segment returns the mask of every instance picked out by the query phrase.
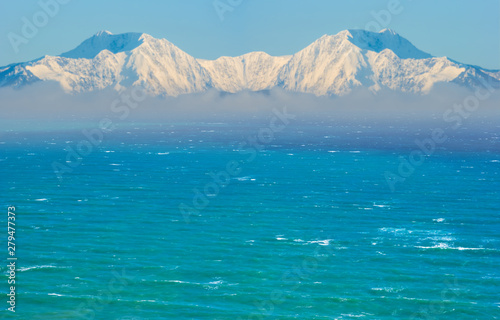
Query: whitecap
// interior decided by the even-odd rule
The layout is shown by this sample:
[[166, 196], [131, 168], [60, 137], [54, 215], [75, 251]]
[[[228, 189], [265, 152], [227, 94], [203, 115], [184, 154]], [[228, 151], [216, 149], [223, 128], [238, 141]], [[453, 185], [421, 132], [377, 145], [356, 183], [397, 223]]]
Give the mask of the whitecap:
[[190, 282], [178, 280], [165, 280], [161, 282], [165, 282], [178, 283], [189, 284]]
[[422, 240], [431, 240], [436, 242], [441, 241], [455, 241], [456, 239], [455, 237], [449, 236], [434, 236], [430, 237], [427, 237]]
[[361, 314], [358, 315], [354, 314], [341, 314], [341, 316], [354, 317], [356, 318], [361, 317], [365, 317], [365, 315]]
[[384, 287], [380, 288], [371, 288], [372, 291], [376, 291], [393, 292], [398, 292], [402, 291], [402, 289], [398, 289], [390, 287]]
[[396, 234], [411, 233], [410, 231], [409, 231], [405, 228], [399, 228], [386, 227], [382, 228], [377, 229], [381, 232], [392, 233], [396, 235]]
[[42, 198], [38, 199], [35, 199], [35, 201], [48, 201], [48, 199], [46, 198]]
[[416, 248], [425, 249], [445, 249], [456, 250], [465, 251], [470, 250], [474, 251], [479, 250], [491, 250], [493, 249], [481, 248], [477, 248], [457, 247], [453, 247], [449, 245], [446, 243], [440, 243], [433, 246], [415, 246]]
[[306, 243], [311, 244], [318, 244], [324, 246], [325, 246], [329, 245], [330, 241], [334, 241], [331, 239], [328, 239], [324, 240], [319, 240], [309, 241]]
[[252, 179], [252, 177], [246, 176], [244, 177], [240, 177], [232, 178], [239, 181], [247, 181]]
[[36, 265], [38, 266], [24, 267], [23, 267], [16, 269], [17, 271], [22, 272], [37, 269], [55, 268], [68, 268], [66, 267], [61, 267], [50, 265]]

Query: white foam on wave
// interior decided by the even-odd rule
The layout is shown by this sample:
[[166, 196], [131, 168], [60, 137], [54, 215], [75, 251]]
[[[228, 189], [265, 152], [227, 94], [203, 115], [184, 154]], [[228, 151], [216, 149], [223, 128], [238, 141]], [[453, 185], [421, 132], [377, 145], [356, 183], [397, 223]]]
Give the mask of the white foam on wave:
[[305, 243], [310, 244], [320, 244], [318, 245], [326, 246], [330, 244], [330, 241], [333, 241], [333, 239], [327, 239], [323, 240], [318, 240], [308, 241]]
[[[160, 280], [159, 282], [177, 283], [181, 284], [200, 285], [208, 287], [209, 286], [220, 285], [226, 283], [222, 280], [217, 280], [211, 281], [207, 283], [202, 283], [194, 282], [179, 280]], [[157, 282], [157, 281], [155, 279], [155, 282]]]
[[430, 237], [427, 237], [422, 240], [431, 240], [436, 242], [443, 241], [455, 241], [456, 239], [455, 237], [449, 236], [434, 236]]
[[481, 248], [477, 248], [457, 247], [453, 247], [446, 243], [440, 243], [433, 246], [415, 246], [416, 248], [423, 249], [446, 249], [455, 250], [466, 251], [470, 250], [474, 251], [479, 250], [492, 250], [494, 249]]
[[391, 233], [396, 234], [394, 235], [401, 234], [412, 233], [412, 231], [408, 230], [405, 228], [397, 228], [389, 227], [385, 227], [383, 228], [378, 228], [379, 232]]
[[48, 199], [46, 198], [42, 198], [38, 199], [33, 200], [35, 201], [48, 201]]
[[54, 293], [48, 293], [49, 296], [59, 296], [60, 297], [65, 295]]
[[431, 300], [418, 298], [408, 297], [403, 297], [401, 298], [405, 300], [418, 301], [423, 301], [427, 302]]
[[23, 267], [16, 269], [16, 270], [20, 272], [23, 272], [31, 270], [39, 269], [56, 268], [60, 269], [67, 268], [69, 267], [64, 267], [49, 265], [38, 265], [36, 266], [27, 267]]
[[238, 181], [256, 181], [256, 179], [249, 176], [246, 176], [242, 177], [236, 177], [232, 179], [234, 179]]
[[177, 280], [164, 280], [160, 282], [164, 282], [175, 283], [190, 284], [200, 284], [198, 283], [192, 283], [187, 281]]
[[401, 291], [404, 289], [398, 289], [390, 287], [383, 287], [381, 288], [371, 288], [372, 291], [380, 291], [389, 292], [393, 293], [391, 292], [396, 292], [396, 293]]

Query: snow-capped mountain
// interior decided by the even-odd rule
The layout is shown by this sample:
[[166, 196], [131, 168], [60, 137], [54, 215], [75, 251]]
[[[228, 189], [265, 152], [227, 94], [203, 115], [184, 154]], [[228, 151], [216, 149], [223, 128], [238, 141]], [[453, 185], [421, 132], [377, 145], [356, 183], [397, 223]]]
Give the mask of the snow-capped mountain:
[[132, 86], [145, 86], [151, 95], [164, 95], [175, 96], [188, 93], [201, 92], [211, 88], [227, 92], [236, 92], [244, 90], [258, 91], [279, 87], [292, 91], [310, 93], [317, 95], [343, 95], [360, 86], [366, 87], [375, 92], [385, 88], [404, 92], [427, 93], [438, 83], [455, 83], [470, 88], [481, 86], [486, 80], [491, 86], [500, 87], [500, 71], [483, 69], [479, 67], [459, 63], [445, 57], [434, 57], [418, 49], [407, 40], [391, 30], [385, 29], [377, 33], [361, 30], [346, 30], [334, 35], [325, 35], [302, 50], [290, 56], [273, 57], [263, 52], [253, 52], [237, 57], [221, 57], [215, 60], [195, 59], [165, 39], [156, 39], [147, 34], [129, 33], [115, 35], [107, 31], [102, 31], [81, 43], [78, 47], [59, 56], [46, 56], [33, 61], [0, 67], [0, 86], [18, 87], [38, 81], [57, 81], [66, 92], [86, 92], [110, 87], [116, 90]]

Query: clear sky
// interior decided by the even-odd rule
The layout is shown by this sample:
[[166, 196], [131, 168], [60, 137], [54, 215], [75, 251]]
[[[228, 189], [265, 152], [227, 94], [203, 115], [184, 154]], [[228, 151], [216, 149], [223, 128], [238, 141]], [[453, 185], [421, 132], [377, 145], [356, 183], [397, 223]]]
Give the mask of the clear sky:
[[[0, 65], [31, 60], [44, 55], [56, 55], [71, 49], [100, 30], [108, 30], [114, 33], [132, 32], [145, 32], [157, 38], [165, 38], [196, 58], [214, 59], [222, 55], [234, 56], [253, 51], [264, 51], [272, 55], [283, 55], [295, 53], [324, 34], [334, 34], [345, 29], [360, 28], [391, 28], [409, 40], [420, 49], [436, 56], [447, 56], [458, 61], [487, 68], [500, 69], [500, 0], [342, 0], [302, 0], [150, 0], [146, 1], [112, 0], [23, 0], [19, 1], [3, 1], [0, 5]], [[55, 1], [66, 2], [56, 9], [51, 5], [51, 16], [43, 13], [40, 3], [50, 3]], [[214, 7], [214, 3], [226, 5], [222, 21]], [[17, 53], [8, 38], [14, 34], [24, 39], [16, 38]], [[35, 30], [22, 30], [27, 20], [29, 24], [36, 21]]]

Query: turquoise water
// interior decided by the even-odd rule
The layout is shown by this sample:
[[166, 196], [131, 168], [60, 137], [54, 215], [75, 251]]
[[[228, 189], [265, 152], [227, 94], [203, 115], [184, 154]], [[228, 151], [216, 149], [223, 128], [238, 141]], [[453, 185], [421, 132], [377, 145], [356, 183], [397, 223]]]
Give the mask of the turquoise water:
[[[184, 123], [149, 127], [139, 126], [111, 133], [69, 173], [59, 181], [51, 168], [54, 161], [64, 162], [67, 146], [75, 147], [83, 137], [81, 132], [4, 133], [2, 137], [0, 168], [2, 179], [1, 203], [4, 209], [0, 222], [6, 226], [7, 205], [16, 205], [17, 302], [15, 315], [2, 310], [2, 318], [39, 319], [495, 319], [500, 318], [500, 156], [497, 134], [465, 140], [457, 136], [442, 146], [391, 192], [383, 174], [397, 171], [400, 156], [406, 157], [414, 148], [415, 132], [374, 134], [369, 127], [319, 129], [315, 126], [288, 126], [250, 160], [241, 142], [258, 132], [259, 125], [238, 126], [224, 123], [192, 124]], [[233, 159], [242, 170], [217, 190], [206, 188], [215, 180], [207, 173], [223, 171]], [[193, 199], [198, 193], [199, 209], [180, 213], [179, 204], [193, 207]], [[6, 249], [1, 280], [2, 292], [7, 293]], [[7, 246], [5, 232], [0, 241], [3, 248]]]

